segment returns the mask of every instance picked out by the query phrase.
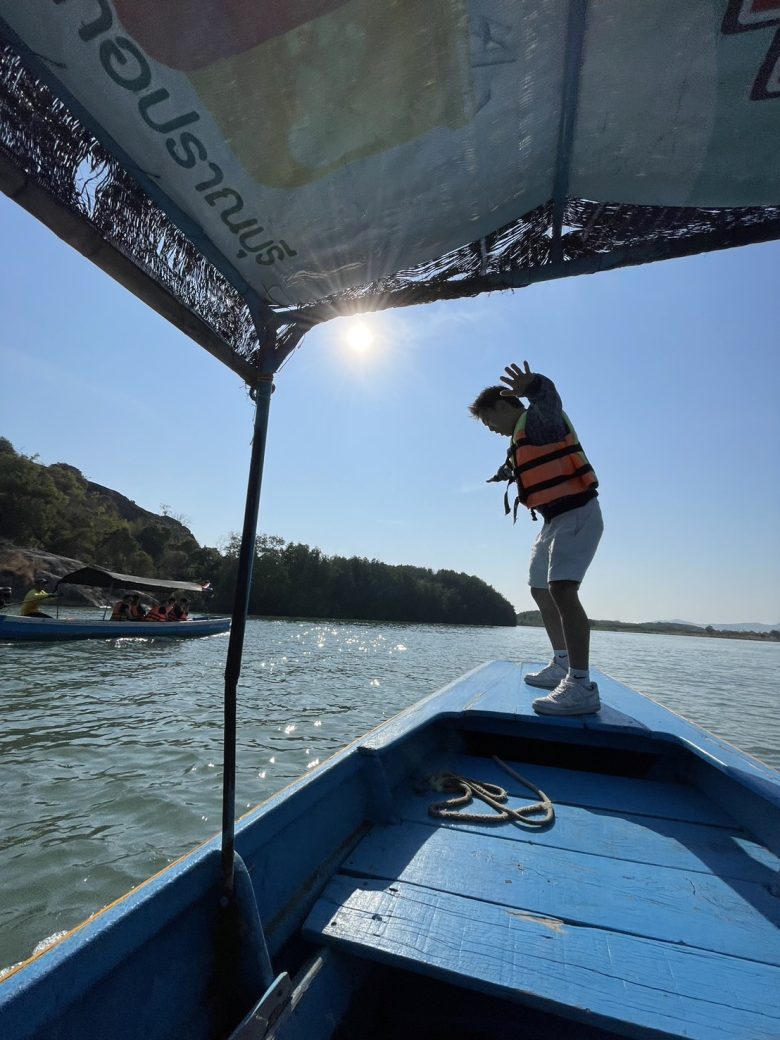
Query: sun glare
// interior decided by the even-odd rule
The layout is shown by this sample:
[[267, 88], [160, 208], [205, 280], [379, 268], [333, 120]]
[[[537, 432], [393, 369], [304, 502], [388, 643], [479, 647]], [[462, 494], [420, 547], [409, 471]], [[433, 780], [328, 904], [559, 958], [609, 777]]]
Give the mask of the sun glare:
[[351, 324], [349, 329], [346, 334], [346, 341], [351, 350], [357, 353], [363, 353], [370, 349], [374, 342], [374, 334], [370, 328], [362, 322], [356, 321]]

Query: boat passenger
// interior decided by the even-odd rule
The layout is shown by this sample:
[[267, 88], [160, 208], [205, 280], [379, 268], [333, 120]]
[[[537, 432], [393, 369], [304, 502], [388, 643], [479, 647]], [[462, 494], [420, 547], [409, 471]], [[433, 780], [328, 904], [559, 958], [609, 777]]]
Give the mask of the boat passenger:
[[[579, 587], [593, 558], [604, 529], [597, 494], [598, 481], [567, 416], [552, 380], [531, 371], [526, 360], [522, 370], [516, 363], [506, 367], [501, 386], [487, 387], [470, 406], [470, 413], [493, 432], [511, 438], [506, 461], [489, 481], [514, 480], [517, 485], [515, 515], [520, 502], [530, 510], [534, 520], [538, 510], [545, 522], [532, 548], [529, 576], [530, 592], [538, 607], [554, 652], [548, 666], [523, 678], [527, 684], [553, 692], [532, 702], [536, 713], [555, 715], [581, 715], [600, 711], [599, 691], [589, 674], [589, 622], [578, 596]], [[509, 512], [508, 499], [505, 495], [505, 512]], [[528, 398], [527, 409], [519, 398]]]
[[161, 608], [164, 612], [166, 621], [172, 621], [177, 620], [174, 613], [176, 602], [175, 596], [171, 595], [166, 601], [164, 606], [161, 605]]
[[157, 603], [147, 612], [145, 620], [150, 621], [165, 622], [167, 619], [167, 611], [163, 603]]
[[146, 612], [140, 602], [140, 594], [136, 592], [130, 594], [129, 616], [130, 620], [136, 621], [145, 620]]
[[125, 595], [122, 599], [115, 604], [113, 608], [110, 620], [123, 621], [130, 620], [130, 595]]
[[41, 611], [39, 608], [42, 602], [48, 599], [57, 597], [58, 593], [50, 593], [46, 591], [44, 587], [49, 580], [43, 576], [39, 576], [35, 579], [33, 588], [27, 592], [21, 606], [21, 615], [25, 617], [31, 617], [51, 619], [52, 616]]
[[171, 616], [169, 616], [169, 620], [182, 621], [188, 620], [189, 613], [188, 615], [189, 602], [186, 597], [178, 597], [175, 601]]

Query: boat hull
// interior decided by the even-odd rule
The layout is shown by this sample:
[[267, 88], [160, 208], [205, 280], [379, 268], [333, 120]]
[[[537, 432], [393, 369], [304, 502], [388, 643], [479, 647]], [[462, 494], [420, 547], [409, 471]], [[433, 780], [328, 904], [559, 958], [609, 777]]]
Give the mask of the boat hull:
[[227, 618], [200, 619], [181, 622], [128, 622], [104, 620], [95, 620], [30, 618], [0, 614], [0, 641], [62, 641], [94, 639], [141, 638], [174, 638], [178, 639], [217, 635], [229, 631], [231, 621]]
[[[218, 1040], [302, 1040], [330, 1040], [350, 1015], [348, 1034], [387, 1040], [401, 1035], [497, 1039], [514, 1035], [519, 1018], [529, 1040], [555, 1036], [591, 1040], [649, 1036], [703, 1040], [769, 1040], [780, 1035], [780, 1017], [773, 997], [780, 974], [780, 906], [776, 894], [780, 863], [780, 779], [775, 772], [640, 695], [599, 673], [603, 709], [595, 716], [559, 718], [535, 716], [523, 674], [534, 667], [493, 661], [373, 730], [242, 818], [236, 829], [236, 881], [232, 902], [222, 898], [219, 841], [206, 842], [0, 981], [0, 1019], [4, 1040]], [[555, 821], [544, 827], [430, 818], [430, 807], [446, 795], [420, 785], [421, 775], [444, 769], [507, 788], [513, 807], [538, 799], [503, 770], [495, 755], [547, 793], [555, 806]]]

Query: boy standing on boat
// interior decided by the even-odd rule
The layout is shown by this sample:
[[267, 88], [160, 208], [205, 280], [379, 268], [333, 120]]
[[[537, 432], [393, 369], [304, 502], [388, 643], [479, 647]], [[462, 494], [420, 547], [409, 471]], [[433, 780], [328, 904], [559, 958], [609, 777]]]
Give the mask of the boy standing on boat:
[[[542, 516], [544, 524], [532, 548], [528, 581], [553, 649], [552, 662], [540, 671], [525, 676], [526, 684], [553, 691], [533, 701], [533, 709], [541, 714], [576, 715], [597, 712], [600, 707], [598, 687], [589, 676], [589, 622], [578, 596], [579, 586], [592, 560], [603, 531], [596, 476], [581, 447], [552, 380], [530, 370], [527, 360], [522, 371], [517, 364], [508, 365], [501, 379], [505, 386], [491, 386], [482, 391], [468, 410], [493, 432], [511, 438], [506, 462], [490, 480], [515, 480], [517, 487], [515, 514], [519, 503]], [[527, 397], [528, 408], [519, 400]]]

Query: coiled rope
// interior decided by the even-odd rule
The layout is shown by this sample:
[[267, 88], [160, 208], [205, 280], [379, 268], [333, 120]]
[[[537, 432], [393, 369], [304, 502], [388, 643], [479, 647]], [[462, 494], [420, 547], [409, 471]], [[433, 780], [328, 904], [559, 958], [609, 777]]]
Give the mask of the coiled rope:
[[[539, 801], [530, 805], [512, 808], [505, 804], [509, 796], [507, 791], [498, 785], [463, 777], [448, 771], [432, 774], [425, 778], [426, 789], [453, 793], [457, 796], [430, 805], [428, 811], [432, 817], [463, 822], [486, 823], [499, 823], [513, 821], [532, 826], [545, 826], [553, 822], [555, 817], [553, 804], [546, 794], [529, 780], [521, 775], [495, 755], [492, 759], [509, 774], [539, 797]], [[459, 807], [470, 805], [475, 797], [494, 809], [492, 813], [462, 812]]]

